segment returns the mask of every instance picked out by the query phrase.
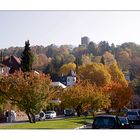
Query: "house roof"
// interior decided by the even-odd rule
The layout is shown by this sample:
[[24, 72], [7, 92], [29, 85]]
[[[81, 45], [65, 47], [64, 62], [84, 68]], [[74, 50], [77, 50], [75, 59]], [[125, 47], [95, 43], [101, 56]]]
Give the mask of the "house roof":
[[21, 59], [15, 56], [10, 56], [12, 57], [20, 64], [21, 63]]
[[0, 67], [7, 67], [7, 66], [1, 63], [0, 62]]
[[13, 63], [13, 61], [17, 63], [19, 66], [21, 63], [21, 59], [17, 57], [12, 55], [13, 56], [11, 56], [3, 61], [3, 64], [9, 66], [11, 66], [11, 60]]
[[66, 86], [60, 82], [52, 82], [53, 87], [54, 86], [58, 86], [64, 88], [66, 88]]
[[76, 73], [71, 69], [68, 74], [67, 76], [76, 76]]
[[14, 73], [16, 71], [20, 70], [20, 66], [21, 62], [20, 58], [17, 57], [12, 55], [13, 56], [11, 56], [3, 61], [3, 64], [9, 67], [10, 68], [9, 73]]

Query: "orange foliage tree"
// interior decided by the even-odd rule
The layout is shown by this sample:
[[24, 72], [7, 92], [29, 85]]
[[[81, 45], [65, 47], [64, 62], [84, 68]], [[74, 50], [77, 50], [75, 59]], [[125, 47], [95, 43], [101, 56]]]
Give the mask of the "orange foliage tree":
[[100, 90], [98, 90], [97, 86], [93, 85], [86, 81], [87, 82], [83, 81], [84, 82], [80, 81], [76, 86], [70, 87], [69, 87], [58, 94], [56, 95], [60, 98], [61, 102], [61, 106], [64, 108], [71, 108], [75, 109], [79, 117], [83, 111], [88, 111], [88, 109], [92, 109], [96, 111], [97, 110], [100, 108], [108, 108], [110, 104], [109, 96], [106, 94], [105, 94]]
[[51, 85], [50, 84], [51, 81], [50, 80], [49, 76], [47, 76], [43, 74], [37, 74], [33, 72], [29, 72], [25, 73], [21, 72], [18, 72], [8, 76], [3, 76], [0, 80], [0, 94], [8, 100], [13, 104], [17, 105], [20, 110], [25, 112], [26, 113], [28, 117], [30, 122], [35, 122], [35, 114], [39, 112], [44, 106], [52, 96], [52, 93], [55, 92], [55, 91]]
[[103, 91], [109, 95], [110, 96], [111, 104], [111, 108], [119, 110], [125, 106], [127, 106], [129, 103], [132, 97], [133, 93], [133, 89], [129, 86], [123, 85], [119, 83], [111, 82], [113, 83], [111, 83], [108, 85], [104, 87], [103, 86]]

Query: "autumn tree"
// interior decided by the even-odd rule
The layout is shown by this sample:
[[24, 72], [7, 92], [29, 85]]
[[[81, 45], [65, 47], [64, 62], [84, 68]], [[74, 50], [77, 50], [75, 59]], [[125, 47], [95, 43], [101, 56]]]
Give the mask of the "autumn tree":
[[48, 65], [49, 61], [49, 60], [46, 55], [42, 54], [37, 54], [39, 55], [34, 55], [33, 69], [38, 70], [44, 70], [47, 65]]
[[4, 111], [3, 108], [4, 110], [4, 106], [7, 102], [7, 101], [0, 92], [0, 113]]
[[80, 62], [82, 55], [86, 55], [88, 51], [86, 47], [80, 46], [79, 47], [75, 47], [72, 51], [72, 54], [77, 58], [79, 58], [79, 64], [81, 64], [81, 60]]
[[[104, 63], [103, 61], [105, 60], [102, 61], [103, 58], [102, 56], [95, 56], [92, 58], [92, 60], [94, 63], [102, 63], [103, 64]], [[103, 63], [102, 62], [103, 62]]]
[[99, 88], [94, 85], [94, 86], [88, 82], [84, 81], [82, 83], [82, 81], [77, 84], [77, 85], [72, 87], [68, 87], [64, 92], [60, 92], [58, 96], [59, 96], [62, 102], [61, 101], [61, 106], [63, 106], [65, 108], [71, 108], [75, 109], [78, 115], [79, 117], [83, 111], [88, 111], [88, 109], [92, 109], [96, 111], [99, 109], [104, 108], [108, 108], [110, 104], [109, 96], [106, 94], [105, 94], [100, 90], [97, 89]]
[[111, 53], [106, 51], [103, 55], [102, 57], [103, 63], [104, 64], [108, 66], [109, 66], [114, 63], [116, 63], [116, 61], [114, 57]]
[[139, 70], [140, 72], [140, 57], [134, 56], [132, 59], [130, 66], [131, 66], [130, 71], [131, 77], [130, 77], [132, 81], [134, 78], [138, 78], [140, 75]]
[[71, 69], [72, 70], [75, 71], [76, 69], [76, 64], [74, 63], [67, 63], [69, 64], [65, 64], [60, 68], [59, 72], [60, 76], [62, 74], [67, 75]]
[[94, 56], [90, 55], [82, 55], [82, 65], [84, 66], [88, 64], [91, 64], [92, 62], [92, 57]]
[[95, 63], [91, 63], [93, 64], [87, 64], [89, 65], [79, 67], [78, 74], [79, 78], [82, 80], [88, 80], [90, 83], [95, 84], [98, 86], [102, 86], [107, 84], [110, 83], [111, 79], [111, 75], [109, 73], [107, 69], [104, 65], [100, 63], [101, 64]]
[[109, 71], [109, 72], [111, 76], [111, 80], [114, 82], [119, 83], [123, 85], [127, 86], [128, 84], [123, 73], [116, 63], [115, 63], [111, 65], [110, 64]]
[[30, 72], [25, 73], [21, 72], [17, 72], [19, 73], [15, 73], [12, 75], [7, 76], [3, 76], [0, 80], [0, 93], [5, 99], [10, 101], [12, 103], [10, 104], [15, 104], [20, 110], [25, 112], [27, 115], [29, 119], [30, 123], [35, 122], [35, 114], [39, 112], [46, 104], [51, 98], [52, 94], [55, 90], [53, 88], [50, 84], [50, 78], [47, 76], [43, 74], [39, 74], [39, 75], [33, 72], [28, 73]]
[[133, 90], [131, 86], [128, 86], [118, 83], [113, 82], [111, 83], [105, 87], [106, 91], [109, 95], [111, 100], [111, 108], [115, 109], [119, 111], [120, 111], [120, 109], [129, 104], [133, 94]]
[[76, 59], [74, 55], [70, 54], [66, 56], [65, 55], [64, 64], [70, 63], [73, 63]]
[[130, 52], [126, 51], [127, 50], [122, 50], [121, 52], [120, 50], [117, 56], [117, 59], [118, 63], [122, 70], [128, 70], [129, 68], [129, 66], [131, 62], [131, 56]]
[[32, 69], [33, 59], [33, 55], [29, 46], [30, 46], [29, 40], [25, 42], [25, 48], [22, 54], [21, 59], [21, 70], [24, 72], [30, 72]]

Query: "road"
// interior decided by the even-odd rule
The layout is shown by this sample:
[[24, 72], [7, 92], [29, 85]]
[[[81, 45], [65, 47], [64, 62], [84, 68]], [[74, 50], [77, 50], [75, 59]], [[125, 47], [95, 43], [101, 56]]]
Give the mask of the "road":
[[[83, 128], [81, 129], [92, 129], [92, 124], [89, 124], [87, 125]], [[138, 125], [134, 125], [134, 128], [132, 129], [140, 129], [140, 124]]]
[[140, 125], [134, 125], [134, 129], [140, 129]]
[[[0, 125], [4, 126], [5, 125], [11, 125], [20, 124], [29, 123], [29, 120], [20, 120], [22, 121], [8, 122], [10, 123], [3, 122], [5, 123], [0, 123]], [[47, 121], [51, 120], [49, 121], [54, 120], [58, 120], [66, 118], [69, 118], [71, 116], [66, 117], [63, 115], [58, 115], [56, 118], [43, 120], [41, 121]]]

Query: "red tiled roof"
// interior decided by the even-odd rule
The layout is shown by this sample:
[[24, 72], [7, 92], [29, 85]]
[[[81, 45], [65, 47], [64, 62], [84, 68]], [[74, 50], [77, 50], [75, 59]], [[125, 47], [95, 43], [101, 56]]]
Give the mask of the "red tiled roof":
[[15, 56], [10, 56], [12, 57], [20, 64], [21, 63], [21, 59]]
[[8, 67], [5, 65], [0, 63], [0, 67]]

